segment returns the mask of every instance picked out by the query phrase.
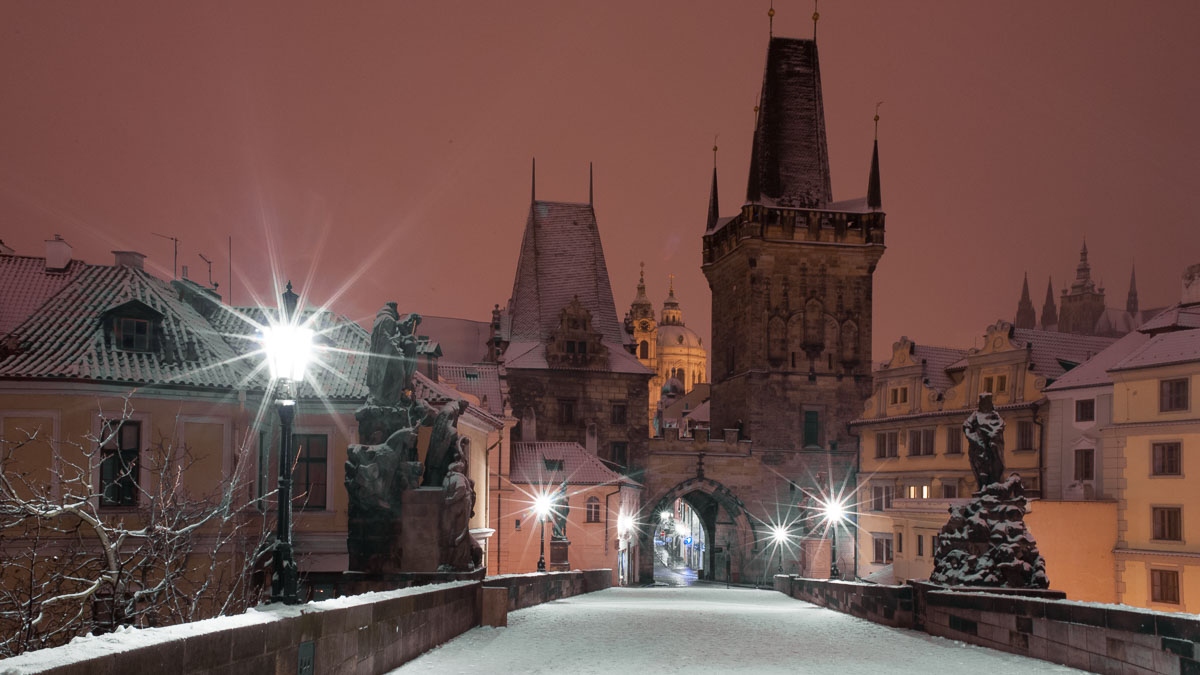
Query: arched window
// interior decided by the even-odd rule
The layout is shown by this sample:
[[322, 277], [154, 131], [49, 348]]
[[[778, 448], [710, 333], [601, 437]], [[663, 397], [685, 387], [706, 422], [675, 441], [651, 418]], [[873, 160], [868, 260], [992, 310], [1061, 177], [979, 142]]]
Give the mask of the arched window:
[[586, 507], [586, 522], [592, 523], [595, 522], [600, 522], [600, 502], [598, 498], [594, 496], [587, 498]]
[[649, 348], [648, 341], [643, 340], [640, 344], [639, 349], [639, 358], [645, 359], [649, 358]]

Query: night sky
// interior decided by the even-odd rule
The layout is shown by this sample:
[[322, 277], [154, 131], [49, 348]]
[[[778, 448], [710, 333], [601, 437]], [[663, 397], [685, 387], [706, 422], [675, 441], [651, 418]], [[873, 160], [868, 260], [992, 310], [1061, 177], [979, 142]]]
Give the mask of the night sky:
[[[768, 2], [51, 2], [6, 0], [0, 10], [0, 237], [20, 253], [42, 255], [44, 239], [60, 233], [87, 262], [111, 263], [110, 249], [141, 250], [156, 273], [171, 276], [171, 243], [151, 233], [177, 236], [192, 279], [206, 279], [205, 254], [225, 293], [227, 236], [233, 235], [234, 302], [271, 295], [271, 266], [321, 301], [354, 318], [368, 320], [385, 300], [397, 300], [402, 310], [486, 320], [493, 304], [508, 300], [528, 207], [530, 157], [537, 156], [539, 199], [586, 202], [589, 160], [595, 163], [596, 209], [619, 313], [627, 310], [644, 259], [650, 298], [660, 305], [672, 272], [688, 325], [709, 335], [709, 293], [699, 265], [716, 133], [723, 216], [734, 213], [744, 200], [754, 107], [765, 59]], [[1058, 292], [1072, 277], [1085, 235], [1095, 276], [1108, 289], [1108, 305], [1123, 308], [1133, 261], [1143, 309], [1175, 302], [1183, 267], [1200, 261], [1200, 221], [1194, 209], [1200, 176], [1200, 2], [911, 3], [826, 0], [818, 32], [835, 200], [865, 195], [875, 102], [881, 101], [880, 148], [888, 249], [875, 275], [874, 359], [884, 360], [901, 334], [926, 344], [970, 346], [997, 317], [1012, 320], [1025, 271], [1039, 316], [1048, 274]], [[776, 35], [811, 37], [811, 3], [777, 0]]]

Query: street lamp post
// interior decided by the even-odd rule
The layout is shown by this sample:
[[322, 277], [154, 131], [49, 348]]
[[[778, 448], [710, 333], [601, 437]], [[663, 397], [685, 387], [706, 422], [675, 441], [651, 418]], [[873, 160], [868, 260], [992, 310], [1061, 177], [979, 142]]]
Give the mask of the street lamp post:
[[778, 574], [783, 574], [782, 561], [782, 554], [783, 546], [789, 536], [785, 527], [779, 526], [772, 527], [772, 536], [777, 548], [779, 552], [779, 559], [777, 571]]
[[545, 551], [545, 544], [544, 527], [546, 518], [551, 511], [552, 503], [549, 495], [541, 494], [536, 497], [534, 503], [534, 510], [538, 517], [540, 525], [540, 553], [537, 565], [537, 572], [546, 572]]
[[298, 570], [294, 555], [292, 540], [291, 468], [290, 464], [292, 427], [296, 408], [294, 385], [303, 381], [312, 350], [312, 331], [295, 323], [296, 296], [289, 282], [283, 298], [284, 304], [280, 322], [264, 328], [262, 338], [271, 378], [276, 384], [277, 399], [276, 403], [281, 425], [278, 483], [278, 505], [277, 532], [273, 558], [274, 575], [272, 581], [271, 602], [298, 604]]
[[840, 499], [832, 498], [822, 503], [821, 510], [826, 524], [831, 530], [831, 560], [830, 579], [840, 579], [841, 575], [837, 562], [837, 528], [847, 517], [844, 503]]

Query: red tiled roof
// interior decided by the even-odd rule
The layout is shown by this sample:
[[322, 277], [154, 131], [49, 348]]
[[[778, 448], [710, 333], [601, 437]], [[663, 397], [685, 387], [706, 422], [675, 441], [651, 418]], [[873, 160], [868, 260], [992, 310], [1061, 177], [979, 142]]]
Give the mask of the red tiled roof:
[[536, 201], [531, 206], [522, 242], [508, 312], [511, 316], [507, 336], [510, 342], [545, 340], [558, 327], [561, 311], [575, 297], [591, 312], [593, 329], [602, 334], [604, 341], [622, 346], [627, 339], [617, 315], [595, 215], [591, 204]]
[[[619, 474], [605, 466], [602, 461], [577, 443], [559, 442], [518, 442], [511, 445], [512, 457], [510, 476], [512, 482], [545, 485], [557, 485], [564, 482], [575, 485], [591, 485], [614, 484], [621, 482], [634, 483], [630, 479]], [[562, 462], [562, 470], [547, 468], [545, 461]]]
[[79, 260], [72, 260], [66, 269], [61, 271], [47, 271], [45, 265], [45, 258], [4, 254], [0, 254], [0, 336], [6, 335], [41, 306], [89, 265]]
[[1026, 343], [1032, 343], [1032, 351], [1031, 358], [1035, 372], [1053, 380], [1066, 372], [1060, 361], [1081, 364], [1098, 354], [1115, 342], [1116, 338], [1085, 336], [1057, 332], [1018, 328], [1013, 331], [1014, 342], [1021, 346]]
[[1046, 391], [1057, 391], [1076, 388], [1109, 385], [1113, 382], [1107, 371], [1151, 338], [1147, 335], [1136, 331], [1124, 336], [1092, 358], [1069, 371], [1047, 388]]
[[[517, 342], [509, 345], [504, 354], [504, 363], [507, 369], [550, 369], [546, 356], [546, 344], [539, 342]], [[609, 353], [608, 365], [604, 367], [598, 366], [563, 366], [555, 369], [568, 370], [586, 370], [623, 373], [653, 374], [637, 358], [620, 346], [603, 342]]]

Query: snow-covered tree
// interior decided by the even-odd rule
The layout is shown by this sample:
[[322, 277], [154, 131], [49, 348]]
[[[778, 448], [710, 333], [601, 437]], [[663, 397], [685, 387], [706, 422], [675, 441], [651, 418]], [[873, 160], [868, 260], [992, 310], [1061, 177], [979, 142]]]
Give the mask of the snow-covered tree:
[[[187, 447], [168, 438], [152, 438], [149, 451], [128, 462], [102, 450], [112, 445], [133, 411], [129, 397], [118, 419], [103, 419], [100, 435], [73, 442], [47, 438], [47, 429], [20, 429], [17, 438], [0, 438], [0, 561], [5, 569], [0, 587], [0, 658], [66, 642], [76, 636], [111, 631], [118, 627], [167, 625], [243, 611], [259, 602], [263, 591], [264, 565], [269, 562], [271, 521], [254, 507], [249, 489], [254, 470], [246, 442], [237, 444], [230, 472], [219, 485], [199, 486], [187, 474], [196, 461]], [[104, 506], [116, 500], [128, 506], [115, 511]], [[94, 477], [106, 472], [99, 488]]]

